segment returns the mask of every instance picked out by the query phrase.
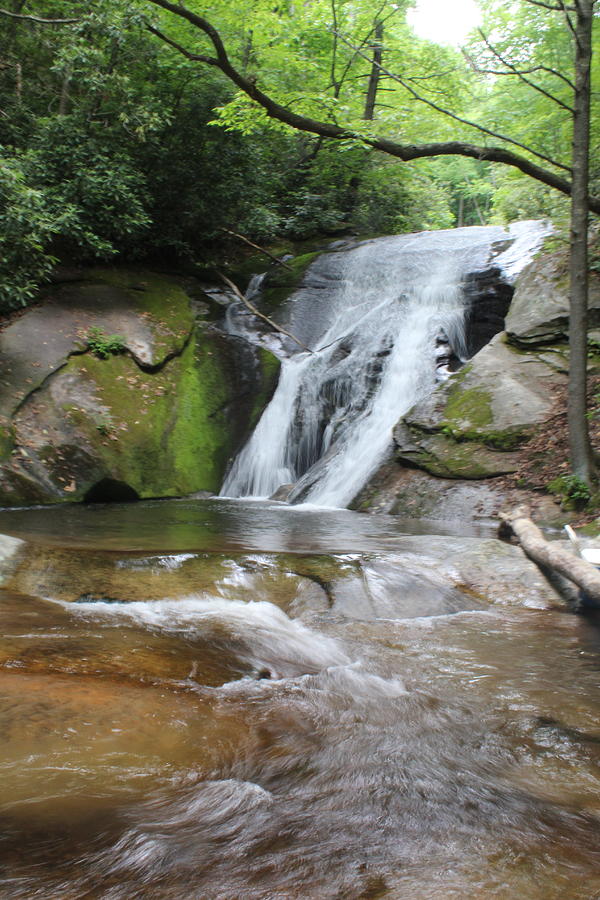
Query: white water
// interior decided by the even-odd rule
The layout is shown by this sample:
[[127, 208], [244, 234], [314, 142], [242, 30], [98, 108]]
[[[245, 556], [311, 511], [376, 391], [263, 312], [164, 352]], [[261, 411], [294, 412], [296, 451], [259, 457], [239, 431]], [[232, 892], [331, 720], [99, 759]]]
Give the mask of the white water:
[[[330, 279], [331, 287], [307, 298], [291, 297], [289, 304], [304, 301], [293, 309], [292, 323], [311, 334], [311, 353], [302, 352], [283, 359], [278, 389], [250, 439], [236, 459], [222, 489], [221, 496], [269, 497], [283, 484], [296, 484], [289, 499], [326, 507], [346, 507], [381, 463], [390, 447], [392, 427], [420, 399], [431, 391], [436, 383], [435, 340], [443, 330], [457, 355], [465, 357], [464, 319], [465, 313], [461, 282], [468, 273], [486, 268], [495, 242], [513, 239], [511, 247], [493, 261], [513, 279], [538, 247], [547, 229], [542, 223], [519, 223], [508, 232], [498, 227], [478, 227], [391, 237], [365, 242], [351, 249], [322, 256], [313, 265], [323, 280]], [[310, 318], [309, 328], [302, 316]]]

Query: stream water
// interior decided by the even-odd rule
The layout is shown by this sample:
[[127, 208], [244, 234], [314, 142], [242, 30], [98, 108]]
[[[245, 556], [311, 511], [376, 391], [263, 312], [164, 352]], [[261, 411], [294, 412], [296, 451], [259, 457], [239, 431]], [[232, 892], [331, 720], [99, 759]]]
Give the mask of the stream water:
[[[136, 505], [0, 511], [0, 530], [28, 540], [4, 563], [0, 652], [1, 793], [0, 896], [4, 898], [240, 900], [348, 898], [590, 900], [600, 896], [600, 633], [597, 622], [540, 602], [533, 609], [509, 579], [493, 604], [461, 584], [452, 559], [491, 545], [490, 533], [407, 536], [408, 523], [342, 511], [329, 513], [244, 502], [163, 501]], [[442, 550], [450, 557], [445, 570], [431, 561]]]
[[[329, 258], [321, 275], [337, 270], [331, 302], [314, 316], [288, 309], [291, 329], [318, 349], [331, 339], [332, 346], [319, 355], [286, 351], [281, 385], [251, 442], [234, 467], [223, 493], [269, 494], [283, 481], [298, 481], [296, 497], [313, 503], [296, 506], [257, 500], [181, 500], [0, 511], [0, 898], [8, 900], [471, 900], [600, 900], [600, 621], [566, 612], [533, 564], [496, 539], [491, 522], [467, 529], [462, 522], [414, 522], [317, 507], [343, 505], [386, 451], [391, 424], [435, 378], [435, 335], [441, 326], [459, 350], [463, 314], [458, 283], [466, 268], [485, 264], [500, 228], [428, 238], [428, 253], [411, 264], [409, 237], [377, 243], [376, 269], [396, 259], [378, 306], [372, 272], [364, 274], [371, 244]], [[503, 259], [506, 272], [523, 262], [516, 241]], [[452, 243], [452, 266], [437, 252]], [[417, 277], [409, 288], [406, 274], [412, 265]]]

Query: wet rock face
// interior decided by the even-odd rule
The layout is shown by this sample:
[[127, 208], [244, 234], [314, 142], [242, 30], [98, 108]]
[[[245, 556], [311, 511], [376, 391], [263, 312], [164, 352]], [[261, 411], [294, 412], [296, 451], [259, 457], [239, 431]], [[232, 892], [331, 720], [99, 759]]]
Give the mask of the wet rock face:
[[491, 267], [483, 271], [470, 273], [463, 285], [467, 311], [465, 319], [467, 352], [469, 358], [479, 352], [496, 334], [504, 329], [504, 322], [512, 300], [514, 288], [503, 279], [501, 271], [496, 267]]
[[[478, 515], [470, 500], [470, 489], [460, 481], [487, 479], [481, 515], [489, 515], [502, 500], [490, 479], [515, 471], [519, 462], [518, 452], [552, 412], [556, 395], [565, 390], [568, 370], [568, 277], [563, 254], [550, 254], [532, 261], [517, 279], [514, 296], [506, 315], [506, 329], [480, 348], [480, 343], [498, 328], [510, 297], [510, 288], [499, 280], [495, 268], [469, 276], [464, 290], [470, 298], [467, 331], [468, 346], [476, 352], [467, 364], [415, 407], [399, 422], [394, 431], [398, 459], [403, 466], [421, 470], [418, 489], [434, 499], [440, 510], [459, 508], [467, 521]], [[373, 504], [400, 514], [413, 514], [415, 505], [411, 499], [411, 480], [407, 477], [385, 497], [374, 488]], [[600, 279], [592, 276], [590, 288], [590, 317], [592, 329], [600, 324]], [[420, 515], [436, 516], [430, 503]], [[552, 519], [552, 510], [543, 510], [541, 518]]]

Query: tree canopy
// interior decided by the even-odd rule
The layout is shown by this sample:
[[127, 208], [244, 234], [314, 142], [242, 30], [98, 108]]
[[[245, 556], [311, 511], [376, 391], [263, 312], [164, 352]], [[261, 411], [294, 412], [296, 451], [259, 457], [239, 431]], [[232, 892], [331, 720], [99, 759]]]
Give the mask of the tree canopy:
[[[220, 1], [209, 6], [194, 0], [184, 5], [166, 0], [114, 0], [111, 4], [70, 0], [8, 0], [0, 15], [0, 227], [1, 257], [0, 302], [5, 309], [27, 303], [55, 262], [147, 257], [168, 261], [210, 261], [227, 228], [257, 240], [298, 239], [350, 230], [367, 233], [473, 224], [542, 215], [564, 216], [571, 180], [573, 36], [555, 2], [481, 0], [483, 24], [460, 51], [417, 38], [406, 22], [407, 0], [379, 3], [315, 0], [311, 4]], [[598, 97], [592, 103], [592, 160], [598, 160]], [[589, 175], [593, 195], [600, 192], [600, 168], [596, 162]], [[600, 212], [600, 199], [592, 199], [591, 207]]]

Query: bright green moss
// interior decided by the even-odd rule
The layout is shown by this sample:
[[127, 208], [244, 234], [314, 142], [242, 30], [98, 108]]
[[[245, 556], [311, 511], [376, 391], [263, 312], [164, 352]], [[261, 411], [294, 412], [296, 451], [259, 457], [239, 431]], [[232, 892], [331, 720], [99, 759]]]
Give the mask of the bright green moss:
[[460, 428], [466, 425], [471, 427], [480, 428], [493, 423], [493, 417], [491, 405], [491, 394], [479, 388], [464, 389], [458, 384], [454, 384], [450, 391], [445, 409], [445, 420], [450, 427]]
[[258, 351], [258, 357], [260, 384], [253, 403], [249, 418], [248, 430], [252, 430], [255, 426], [272, 396], [277, 385], [280, 367], [280, 360], [273, 354], [264, 348], [260, 347]]
[[152, 329], [156, 345], [156, 353], [157, 359], [174, 347], [181, 349], [193, 325], [193, 315], [191, 310], [189, 297], [182, 287], [172, 278], [162, 276], [146, 270], [98, 268], [90, 270], [88, 278], [119, 288], [125, 293]]
[[191, 338], [183, 353], [154, 374], [141, 371], [130, 358], [122, 357], [100, 360], [92, 356], [76, 357], [69, 364], [92, 392], [96, 402], [70, 410], [69, 417], [73, 425], [84, 433], [110, 477], [125, 481], [143, 497], [179, 495], [199, 490], [218, 491], [231, 445], [231, 440], [223, 411], [229, 398], [227, 382], [220, 356], [213, 348], [210, 339], [200, 336]]

